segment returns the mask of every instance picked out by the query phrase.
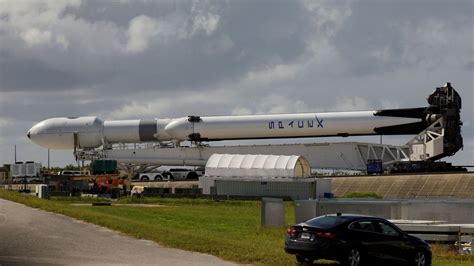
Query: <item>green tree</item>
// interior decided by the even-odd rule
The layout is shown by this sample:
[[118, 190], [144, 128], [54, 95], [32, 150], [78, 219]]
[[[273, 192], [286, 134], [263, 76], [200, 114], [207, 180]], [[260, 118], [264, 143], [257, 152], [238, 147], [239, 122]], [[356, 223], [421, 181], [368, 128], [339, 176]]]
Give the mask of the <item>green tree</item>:
[[67, 165], [62, 169], [65, 170], [72, 170], [79, 171], [80, 169], [79, 167], [71, 164]]

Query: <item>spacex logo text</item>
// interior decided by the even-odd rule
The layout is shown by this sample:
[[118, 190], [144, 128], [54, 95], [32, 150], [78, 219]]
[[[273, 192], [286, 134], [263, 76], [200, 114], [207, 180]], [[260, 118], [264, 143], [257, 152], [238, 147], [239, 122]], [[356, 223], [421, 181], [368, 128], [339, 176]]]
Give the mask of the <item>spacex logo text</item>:
[[275, 129], [294, 128], [313, 128], [315, 125], [315, 121], [316, 123], [316, 128], [324, 128], [323, 121], [324, 123], [324, 119], [320, 119], [316, 116], [315, 115], [315, 120], [301, 120], [281, 121], [283, 120], [277, 121], [272, 121], [268, 122], [268, 128], [271, 129]]

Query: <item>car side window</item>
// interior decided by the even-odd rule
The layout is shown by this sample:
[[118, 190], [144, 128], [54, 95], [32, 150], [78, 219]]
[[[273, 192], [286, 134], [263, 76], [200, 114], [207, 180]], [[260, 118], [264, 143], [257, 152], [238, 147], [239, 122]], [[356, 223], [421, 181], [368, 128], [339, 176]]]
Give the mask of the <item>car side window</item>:
[[372, 221], [368, 220], [364, 220], [362, 221], [358, 221], [353, 223], [348, 227], [351, 229], [363, 231], [370, 232], [375, 232], [375, 228]]
[[388, 224], [387, 224], [383, 222], [379, 221], [378, 223], [380, 227], [381, 231], [382, 234], [386, 235], [395, 236], [399, 236], [400, 234], [397, 230]]

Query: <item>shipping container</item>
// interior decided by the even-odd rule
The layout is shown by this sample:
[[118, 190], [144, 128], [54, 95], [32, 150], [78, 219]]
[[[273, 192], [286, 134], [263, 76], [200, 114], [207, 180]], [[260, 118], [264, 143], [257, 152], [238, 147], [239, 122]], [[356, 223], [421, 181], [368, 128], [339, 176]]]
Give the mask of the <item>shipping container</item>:
[[42, 167], [41, 163], [27, 162], [23, 165], [25, 165], [25, 175], [28, 177], [36, 177], [40, 175], [41, 171], [41, 167]]
[[103, 174], [112, 174], [116, 173], [117, 169], [117, 161], [115, 160], [95, 160], [91, 162], [91, 166], [90, 166], [92, 174], [94, 175]]
[[25, 164], [22, 163], [24, 162], [16, 162], [16, 163], [11, 165], [10, 168], [12, 175], [12, 177], [24, 177], [26, 173], [26, 168]]
[[42, 167], [41, 163], [36, 163], [29, 161], [24, 163], [22, 162], [15, 162], [17, 163], [11, 165], [10, 168], [11, 173], [13, 178], [18, 177], [39, 177], [41, 173], [41, 169]]

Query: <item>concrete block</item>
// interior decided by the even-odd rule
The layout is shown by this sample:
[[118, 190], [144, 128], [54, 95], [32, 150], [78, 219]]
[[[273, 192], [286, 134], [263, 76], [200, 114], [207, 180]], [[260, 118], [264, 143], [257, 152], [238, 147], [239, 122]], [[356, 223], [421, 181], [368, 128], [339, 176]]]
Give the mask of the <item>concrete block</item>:
[[261, 225], [264, 227], [284, 227], [284, 209], [283, 200], [280, 198], [267, 198], [263, 197], [261, 203]]

